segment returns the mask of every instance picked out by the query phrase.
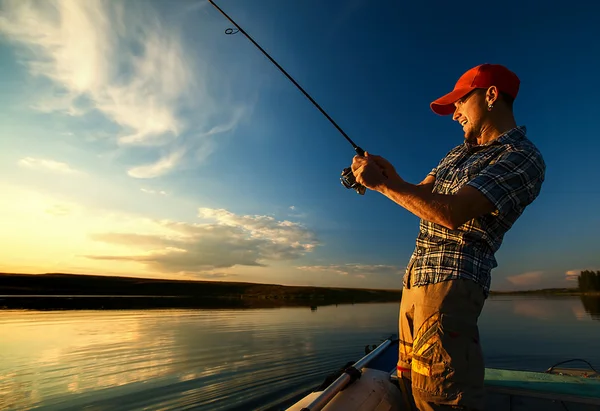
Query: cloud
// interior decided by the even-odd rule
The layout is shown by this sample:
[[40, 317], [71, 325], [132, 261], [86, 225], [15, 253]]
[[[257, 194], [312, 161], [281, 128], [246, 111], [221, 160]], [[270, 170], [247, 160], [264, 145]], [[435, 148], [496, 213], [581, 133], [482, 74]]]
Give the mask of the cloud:
[[45, 211], [47, 214], [58, 217], [68, 216], [69, 215], [73, 212], [72, 208], [65, 204], [53, 204], [52, 206], [48, 207]]
[[568, 281], [577, 281], [578, 277], [580, 274], [582, 270], [570, 270], [565, 273], [567, 282]]
[[[0, 29], [15, 41], [31, 47], [27, 62], [32, 74], [49, 78], [58, 86], [65, 104], [83, 96], [93, 99], [95, 107], [116, 123], [129, 130], [129, 134], [121, 137], [122, 143], [141, 143], [166, 133], [177, 134], [183, 125], [177, 115], [175, 101], [182, 93], [190, 80], [190, 69], [176, 34], [162, 27], [158, 21], [152, 22], [148, 15], [131, 20], [122, 4], [97, 0], [78, 1], [72, 0], [37, 2], [19, 0], [5, 2], [6, 14], [0, 21]], [[139, 52], [135, 55], [125, 45], [126, 40], [136, 41]], [[119, 63], [129, 72], [125, 77], [118, 67]], [[55, 109], [65, 109], [59, 105]]]
[[178, 165], [184, 153], [183, 151], [179, 150], [180, 151], [175, 151], [153, 163], [148, 164], [132, 168], [127, 172], [131, 177], [144, 179], [157, 177], [164, 174]]
[[281, 221], [277, 221], [274, 217], [257, 215], [253, 216], [247, 215], [241, 216], [223, 209], [199, 208], [198, 213], [199, 217], [207, 219], [212, 219], [216, 220], [220, 226], [240, 228], [249, 233], [252, 238], [267, 238], [273, 242], [288, 243], [296, 245], [305, 244], [307, 249], [311, 249], [317, 244], [314, 233], [306, 229], [301, 224], [285, 220]]
[[164, 196], [168, 195], [166, 191], [162, 190], [155, 190], [143, 188], [141, 188], [140, 191], [141, 191], [148, 194], [155, 195], [164, 195]]
[[306, 219], [308, 215], [304, 212], [300, 212], [297, 206], [292, 205], [288, 207], [289, 212], [288, 210], [287, 214], [290, 218], [301, 219]]
[[238, 215], [222, 209], [199, 208], [199, 216], [214, 222], [196, 224], [166, 220], [155, 222], [163, 229], [169, 230], [164, 234], [106, 233], [96, 233], [90, 237], [94, 240], [114, 244], [126, 245], [130, 247], [141, 248], [142, 252], [123, 255], [86, 255], [87, 258], [98, 260], [129, 261], [142, 263], [154, 270], [165, 273], [210, 273], [214, 274], [213, 270], [232, 267], [237, 265], [250, 266], [265, 266], [271, 261], [284, 261], [297, 259], [312, 251], [318, 244], [315, 234], [301, 225], [287, 221], [279, 221], [269, 216], [255, 215]]
[[543, 271], [535, 271], [531, 272], [527, 272], [522, 274], [512, 276], [508, 276], [506, 279], [514, 285], [523, 286], [528, 286], [540, 284], [542, 280]]
[[229, 131], [233, 129], [241, 119], [245, 113], [245, 109], [241, 107], [232, 107], [232, 113], [231, 117], [228, 122], [214, 126], [207, 131], [202, 133], [201, 137], [211, 136]]
[[66, 163], [48, 159], [35, 158], [31, 157], [26, 157], [19, 160], [18, 163], [19, 166], [32, 169], [44, 171], [48, 171], [56, 173], [65, 174], [79, 174], [80, 172], [76, 170], [71, 167]]
[[353, 276], [359, 278], [365, 278], [368, 276], [378, 275], [391, 276], [400, 275], [404, 274], [404, 268], [402, 267], [390, 265], [377, 265], [351, 264], [337, 265], [331, 264], [333, 265], [323, 265], [301, 266], [295, 267], [298, 269], [311, 272], [327, 272], [345, 276]]
[[565, 276], [567, 281], [578, 281], [578, 277], [580, 276], [583, 271], [593, 271], [591, 272], [600, 271], [596, 268], [592, 267], [588, 267], [586, 268], [570, 270], [565, 272]]
[[[37, 95], [46, 95], [31, 106], [46, 112], [59, 111], [76, 117], [93, 111], [98, 112], [119, 128], [114, 142], [123, 147], [170, 147], [163, 156], [153, 163], [131, 168], [127, 174], [137, 178], [152, 178], [171, 172], [185, 161], [187, 152], [195, 153], [206, 144], [207, 139], [234, 129], [246, 112], [244, 105], [218, 100], [208, 92], [209, 85], [213, 84], [218, 73], [205, 62], [191, 58], [201, 52], [196, 49], [190, 54], [180, 32], [179, 21], [167, 21], [147, 3], [119, 2], [104, 0], [49, 0], [42, 2], [30, 0], [6, 0], [1, 3], [3, 12], [0, 16], [0, 33], [19, 46], [18, 54], [32, 75], [52, 81], [49, 90], [38, 90]], [[184, 112], [194, 112], [194, 119], [185, 121]]]
[[199, 278], [214, 279], [225, 278], [238, 277], [238, 274], [227, 273], [221, 272], [216, 272], [212, 273], [203, 273], [194, 277]]

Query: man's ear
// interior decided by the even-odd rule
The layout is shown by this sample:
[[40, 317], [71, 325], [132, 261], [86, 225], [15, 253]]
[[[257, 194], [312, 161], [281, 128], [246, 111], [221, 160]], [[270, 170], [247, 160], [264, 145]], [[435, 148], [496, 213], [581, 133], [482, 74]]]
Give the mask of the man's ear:
[[499, 92], [497, 87], [495, 86], [491, 86], [487, 89], [486, 94], [486, 103], [489, 107], [489, 105], [493, 105], [497, 100], [499, 96]]

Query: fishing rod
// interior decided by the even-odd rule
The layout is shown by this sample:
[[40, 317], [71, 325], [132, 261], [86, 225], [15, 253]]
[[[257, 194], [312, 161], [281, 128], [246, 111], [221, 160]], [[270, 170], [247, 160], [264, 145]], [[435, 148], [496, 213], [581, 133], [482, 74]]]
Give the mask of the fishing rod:
[[[342, 129], [325, 111], [282, 67], [244, 30], [212, 0], [207, 0], [236, 27], [224, 30], [226, 34], [231, 35], [240, 32], [249, 40], [276, 66], [310, 101], [332, 124], [352, 146], [357, 154], [364, 157], [365, 151], [352, 141], [352, 140]], [[340, 179], [343, 185], [349, 189], [354, 189], [359, 195], [364, 195], [366, 191], [366, 187], [356, 182], [355, 178], [352, 172], [351, 168], [347, 167], [342, 171]]]

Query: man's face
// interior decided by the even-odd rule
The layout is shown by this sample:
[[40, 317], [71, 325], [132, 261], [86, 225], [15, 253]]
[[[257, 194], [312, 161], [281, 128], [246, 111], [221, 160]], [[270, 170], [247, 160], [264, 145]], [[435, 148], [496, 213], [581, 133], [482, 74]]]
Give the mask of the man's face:
[[488, 112], [486, 102], [486, 89], [476, 89], [454, 103], [455, 109], [453, 116], [453, 120], [457, 121], [463, 128], [465, 138], [468, 142], [475, 143], [480, 135], [483, 122]]

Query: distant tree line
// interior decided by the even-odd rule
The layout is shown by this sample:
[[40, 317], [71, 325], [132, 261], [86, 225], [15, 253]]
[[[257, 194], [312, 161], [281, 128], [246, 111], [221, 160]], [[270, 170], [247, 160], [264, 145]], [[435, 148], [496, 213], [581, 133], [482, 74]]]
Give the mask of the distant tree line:
[[578, 282], [580, 292], [600, 291], [600, 271], [595, 272], [590, 270], [584, 270], [578, 277]]

